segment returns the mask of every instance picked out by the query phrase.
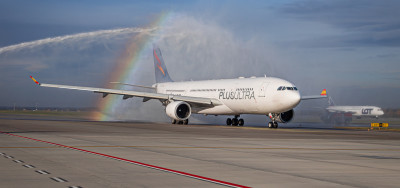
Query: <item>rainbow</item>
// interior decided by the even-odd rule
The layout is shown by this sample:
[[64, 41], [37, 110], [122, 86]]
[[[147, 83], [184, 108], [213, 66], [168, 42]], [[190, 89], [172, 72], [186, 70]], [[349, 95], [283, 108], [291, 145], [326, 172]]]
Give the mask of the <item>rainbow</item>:
[[[135, 78], [133, 76], [137, 70], [140, 63], [143, 62], [144, 58], [150, 51], [151, 54], [152, 43], [156, 42], [162, 31], [164, 25], [170, 21], [174, 17], [174, 13], [170, 12], [164, 12], [159, 15], [156, 20], [147, 27], [152, 28], [158, 28], [152, 33], [143, 32], [133, 36], [127, 44], [124, 50], [116, 61], [114, 67], [107, 78], [104, 85], [105, 88], [122, 89], [123, 86], [116, 84], [110, 84], [110, 82], [132, 83]], [[109, 95], [104, 98], [99, 98], [97, 102], [97, 106], [98, 110], [93, 112], [90, 118], [96, 121], [108, 121], [113, 120], [113, 110], [119, 106], [120, 106], [123, 101], [120, 95]]]

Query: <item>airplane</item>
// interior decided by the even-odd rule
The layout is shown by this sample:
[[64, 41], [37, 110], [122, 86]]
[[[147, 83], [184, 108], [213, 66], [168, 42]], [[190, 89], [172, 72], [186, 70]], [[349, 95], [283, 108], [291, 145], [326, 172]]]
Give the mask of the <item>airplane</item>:
[[379, 107], [375, 106], [336, 106], [332, 98], [330, 97], [329, 96], [328, 101], [329, 106], [325, 109], [326, 113], [320, 118], [327, 123], [344, 123], [346, 124], [351, 122], [352, 121], [352, 117], [356, 117], [357, 119], [366, 118], [378, 118], [384, 114], [383, 110]]
[[229, 79], [175, 82], [170, 78], [160, 50], [156, 45], [153, 45], [153, 52], [156, 83], [151, 87], [136, 85], [132, 85], [137, 87], [152, 88], [156, 92], [143, 92], [101, 88], [86, 87], [52, 84], [40, 83], [31, 76], [30, 76], [33, 81], [40, 86], [67, 89], [89, 91], [103, 94], [103, 98], [110, 94], [121, 95], [123, 100], [134, 97], [142, 97], [144, 102], [154, 99], [159, 100], [165, 108], [165, 112], [172, 120], [172, 124], [188, 124], [191, 114], [218, 115], [222, 115], [235, 116], [227, 119], [225, 124], [235, 126], [244, 126], [244, 121], [239, 115], [246, 114], [254, 114], [267, 115], [271, 120], [268, 124], [268, 128], [278, 128], [278, 122], [285, 123], [289, 122], [294, 116], [294, 109], [302, 100], [326, 98], [326, 92], [319, 95], [301, 97], [299, 91], [295, 85], [288, 81], [279, 78], [271, 77], [252, 77], [248, 78], [240, 77], [236, 79]]

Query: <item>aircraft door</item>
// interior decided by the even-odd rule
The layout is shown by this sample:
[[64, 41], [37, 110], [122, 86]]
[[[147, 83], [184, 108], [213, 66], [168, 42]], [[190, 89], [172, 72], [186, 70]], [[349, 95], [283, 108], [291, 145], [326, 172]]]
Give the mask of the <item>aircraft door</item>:
[[263, 82], [265, 83], [262, 83], [260, 88], [259, 91], [259, 97], [265, 97], [266, 95], [266, 93], [267, 87], [269, 83]]

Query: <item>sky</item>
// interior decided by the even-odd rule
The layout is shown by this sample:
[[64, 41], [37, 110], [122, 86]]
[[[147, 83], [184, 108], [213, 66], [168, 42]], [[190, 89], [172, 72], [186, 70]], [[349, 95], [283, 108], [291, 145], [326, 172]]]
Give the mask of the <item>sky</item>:
[[[129, 44], [135, 43], [139, 35], [157, 38], [156, 42], [161, 49], [171, 77], [176, 81], [214, 79], [256, 76], [272, 76], [290, 80], [300, 89], [302, 95], [317, 95], [325, 87], [337, 105], [374, 105], [386, 108], [400, 108], [399, 94], [400, 90], [400, 13], [400, 1], [390, 0], [359, 0], [355, 1], [341, 0], [332, 1], [310, 0], [242, 1], [209, 1], [205, 0], [193, 1], [132, 1], [118, 0], [114, 1], [90, 0], [51, 1], [47, 0], [35, 1], [1, 0], [0, 8], [0, 106], [16, 106], [95, 107], [100, 96], [89, 92], [69, 91], [38, 87], [28, 78], [31, 74], [41, 82], [85, 86], [104, 87], [118, 60], [127, 51]], [[155, 83], [151, 50], [141, 52], [143, 57], [135, 66], [135, 70], [127, 81], [133, 84], [150, 85]], [[120, 105], [137, 106], [143, 110], [164, 111], [156, 101], [143, 106], [137, 98]], [[167, 13], [170, 20], [162, 25], [151, 24]], [[130, 111], [136, 109], [130, 106]]]

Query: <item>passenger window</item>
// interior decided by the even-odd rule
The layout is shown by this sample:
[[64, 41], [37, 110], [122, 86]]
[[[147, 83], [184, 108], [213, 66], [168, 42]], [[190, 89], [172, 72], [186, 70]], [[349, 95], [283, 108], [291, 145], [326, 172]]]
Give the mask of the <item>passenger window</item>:
[[291, 87], [287, 87], [288, 90], [293, 90], [293, 88]]
[[281, 86], [277, 89], [278, 91], [282, 90], [282, 86]]
[[282, 87], [282, 90], [286, 90], [286, 87]]
[[295, 88], [293, 89], [297, 91], [298, 90], [297, 87], [293, 87]]

